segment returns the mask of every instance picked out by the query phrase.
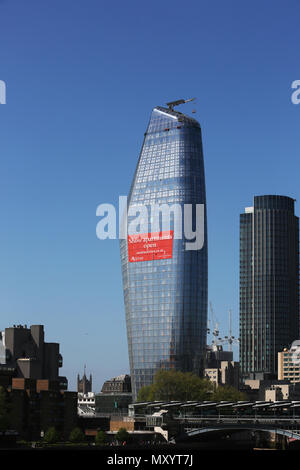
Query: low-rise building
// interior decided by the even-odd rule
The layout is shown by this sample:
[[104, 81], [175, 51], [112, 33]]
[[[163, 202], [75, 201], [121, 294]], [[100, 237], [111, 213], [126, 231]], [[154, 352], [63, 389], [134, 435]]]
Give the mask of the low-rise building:
[[28, 440], [38, 440], [51, 427], [55, 427], [61, 435], [63, 439], [68, 439], [72, 430], [77, 426], [77, 393], [59, 390], [59, 381], [40, 380], [19, 378], [13, 378], [11, 386], [8, 393], [10, 405], [10, 428], [16, 430], [21, 438]]
[[234, 387], [238, 389], [239, 385], [239, 363], [232, 361], [220, 361], [219, 367], [213, 368], [209, 368], [205, 369], [204, 374], [209, 380], [215, 383], [216, 387], [220, 385], [226, 385]]
[[112, 378], [104, 382], [100, 393], [95, 396], [95, 402], [96, 413], [107, 415], [126, 415], [128, 412], [128, 405], [132, 403], [131, 383], [131, 379], [129, 375], [124, 374], [119, 376]]
[[95, 393], [91, 392], [89, 392], [84, 394], [82, 393], [78, 393], [78, 414], [79, 416], [84, 415], [94, 415], [96, 411], [96, 406]]
[[103, 387], [102, 385], [101, 393], [131, 393], [131, 380], [130, 376], [126, 374], [123, 374], [116, 377], [110, 379], [104, 382]]
[[[289, 380], [280, 380], [264, 378], [254, 378], [252, 379], [246, 379], [244, 382], [244, 387], [243, 391], [247, 394], [249, 399], [254, 400], [270, 401], [277, 400], [300, 400], [300, 383], [296, 383], [292, 384]], [[248, 394], [247, 388], [250, 390]]]
[[232, 386], [238, 389], [239, 385], [239, 363], [234, 361], [233, 360], [233, 351], [224, 351], [221, 345], [215, 345], [207, 347], [205, 365], [204, 376], [214, 383], [217, 387], [220, 385], [225, 385]]
[[300, 361], [293, 349], [289, 349], [285, 348], [283, 351], [278, 353], [278, 380], [288, 380], [292, 383], [300, 383]]

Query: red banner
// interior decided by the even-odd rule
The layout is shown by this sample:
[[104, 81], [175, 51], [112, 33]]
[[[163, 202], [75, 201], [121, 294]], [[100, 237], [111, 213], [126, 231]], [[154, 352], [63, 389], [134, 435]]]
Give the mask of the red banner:
[[172, 258], [173, 242], [173, 230], [171, 231], [166, 231], [141, 234], [128, 235], [128, 250], [129, 262], [134, 262], [155, 260], [166, 259]]

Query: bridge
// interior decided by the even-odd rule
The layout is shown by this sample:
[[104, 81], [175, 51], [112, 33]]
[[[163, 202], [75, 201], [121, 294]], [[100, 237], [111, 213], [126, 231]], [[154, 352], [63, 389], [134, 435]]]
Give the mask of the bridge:
[[233, 433], [245, 431], [273, 433], [277, 435], [284, 436], [289, 440], [300, 440], [300, 401], [279, 401], [273, 402], [257, 401], [253, 402], [245, 401], [231, 402], [227, 401], [215, 402], [208, 401], [198, 402], [181, 402], [171, 401], [169, 402], [156, 402], [136, 403], [129, 406], [129, 415], [137, 421], [145, 421], [147, 427], [161, 433], [171, 443], [181, 442], [199, 436], [208, 436], [213, 433]]

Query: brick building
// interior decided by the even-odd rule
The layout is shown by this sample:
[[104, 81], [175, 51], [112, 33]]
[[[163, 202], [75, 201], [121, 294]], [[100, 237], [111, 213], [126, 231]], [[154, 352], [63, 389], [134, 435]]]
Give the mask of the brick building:
[[10, 427], [18, 432], [21, 438], [29, 440], [38, 440], [50, 427], [54, 426], [61, 435], [63, 439], [68, 439], [71, 431], [77, 426], [77, 393], [59, 390], [59, 381], [40, 380], [19, 378], [13, 378], [11, 387], [8, 394], [10, 407]]

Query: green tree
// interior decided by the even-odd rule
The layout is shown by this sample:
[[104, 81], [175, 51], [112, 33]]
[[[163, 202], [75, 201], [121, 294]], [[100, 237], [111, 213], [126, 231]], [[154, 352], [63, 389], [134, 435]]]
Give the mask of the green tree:
[[85, 440], [85, 436], [82, 430], [78, 427], [76, 427], [71, 431], [69, 439], [72, 443], [79, 443], [84, 441]]
[[44, 439], [43, 439], [46, 444], [52, 444], [57, 443], [60, 439], [60, 435], [56, 429], [55, 427], [50, 427], [45, 434]]
[[138, 401], [151, 401], [155, 400], [168, 401], [176, 400], [181, 401], [187, 401], [194, 400], [201, 401], [210, 399], [214, 391], [213, 383], [207, 379], [203, 379], [196, 375], [191, 373], [185, 373], [173, 370], [159, 370], [155, 375], [153, 384], [142, 388], [138, 395]]
[[225, 386], [219, 386], [215, 391], [212, 397], [213, 402], [214, 401], [234, 401], [232, 402], [245, 400], [247, 399], [246, 395], [235, 388], [234, 387], [223, 385]]
[[128, 442], [129, 438], [129, 434], [125, 428], [120, 428], [116, 434], [115, 436], [116, 440], [122, 443], [125, 441], [126, 442]]
[[96, 435], [95, 440], [96, 445], [105, 445], [107, 441], [107, 435], [104, 431], [100, 430], [99, 430]]
[[139, 402], [143, 402], [154, 401], [153, 385], [148, 385], [141, 388], [138, 393], [137, 400]]
[[9, 408], [8, 394], [4, 388], [4, 387], [0, 386], [0, 431], [4, 431], [8, 429], [10, 424], [9, 413], [10, 406]]

